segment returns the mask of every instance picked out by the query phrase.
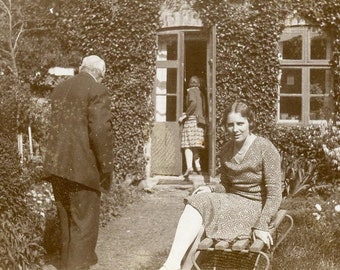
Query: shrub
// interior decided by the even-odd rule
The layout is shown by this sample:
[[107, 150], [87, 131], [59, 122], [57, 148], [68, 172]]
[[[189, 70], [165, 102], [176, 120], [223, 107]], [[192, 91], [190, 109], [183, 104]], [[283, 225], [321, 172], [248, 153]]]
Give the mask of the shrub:
[[17, 108], [16, 104], [13, 84], [14, 84], [13, 78], [7, 74], [1, 75], [0, 73], [0, 131], [3, 135], [8, 136], [13, 136], [16, 131], [16, 108]]
[[330, 121], [330, 123], [324, 128], [323, 135], [322, 147], [324, 152], [326, 156], [326, 162], [332, 173], [333, 171], [333, 179], [339, 179], [340, 177], [340, 122], [336, 122]]
[[31, 184], [28, 172], [21, 167], [17, 154], [16, 143], [11, 140], [0, 132], [0, 199], [0, 214], [1, 218], [0, 225], [0, 268], [5, 269], [38, 269], [42, 259], [44, 252], [43, 248], [41, 247], [43, 227], [44, 221], [41, 215], [32, 210], [34, 203], [28, 199], [26, 195]]
[[311, 188], [315, 191], [326, 196], [333, 192], [338, 176], [337, 166], [334, 166], [334, 161], [325, 155], [324, 148], [326, 145], [331, 148], [339, 144], [339, 135], [338, 130], [331, 123], [328, 125], [293, 126], [281, 126], [277, 125], [263, 132], [276, 146], [280, 151], [282, 158], [282, 165], [284, 186], [286, 195], [295, 195], [300, 192]]
[[317, 165], [318, 164], [306, 161], [304, 158], [296, 158], [298, 159], [292, 158], [288, 159], [284, 157], [282, 160], [282, 169], [283, 173], [284, 189], [285, 195], [289, 195], [293, 196], [312, 187], [312, 186], [316, 185], [317, 179]]

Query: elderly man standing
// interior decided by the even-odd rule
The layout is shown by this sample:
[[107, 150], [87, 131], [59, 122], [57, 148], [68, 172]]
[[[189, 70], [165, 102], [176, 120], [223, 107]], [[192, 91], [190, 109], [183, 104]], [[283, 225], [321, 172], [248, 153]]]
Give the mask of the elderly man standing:
[[48, 142], [44, 164], [44, 168], [47, 173], [52, 184], [61, 225], [61, 259], [62, 269], [72, 270], [89, 269], [91, 265], [96, 264], [98, 260], [95, 251], [99, 230], [100, 196], [102, 191], [108, 192], [111, 185], [111, 174], [113, 170], [112, 135], [110, 100], [106, 88], [100, 84], [105, 74], [105, 62], [95, 54], [84, 58], [80, 67], [79, 74], [63, 82], [56, 87], [50, 96], [52, 107]]

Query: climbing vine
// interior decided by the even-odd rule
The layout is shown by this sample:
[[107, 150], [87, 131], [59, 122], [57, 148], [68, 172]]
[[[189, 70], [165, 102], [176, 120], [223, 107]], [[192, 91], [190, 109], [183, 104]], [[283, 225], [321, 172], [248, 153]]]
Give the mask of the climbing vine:
[[145, 171], [144, 146], [150, 136], [153, 119], [153, 106], [151, 100], [155, 71], [156, 39], [157, 31], [160, 27], [159, 13], [163, 4], [173, 9], [179, 8], [184, 2], [189, 3], [199, 14], [206, 29], [216, 24], [217, 36], [216, 100], [217, 108], [217, 147], [219, 148], [225, 139], [221, 127], [222, 114], [226, 105], [236, 98], [245, 98], [257, 113], [259, 133], [268, 133], [275, 124], [279, 65], [278, 52], [278, 42], [284, 26], [284, 21], [287, 15], [299, 16], [318, 26], [333, 38], [333, 57], [331, 63], [335, 82], [332, 94], [337, 103], [334, 118], [339, 120], [340, 62], [340, 19], [336, 12], [340, 8], [337, 0], [322, 1], [260, 0], [226, 0], [222, 1], [206, 0], [161, 0], [141, 1], [115, 0], [85, 1], [76, 0], [72, 1], [60, 1], [58, 8], [53, 14], [57, 26], [56, 35], [60, 46], [62, 62], [74, 65], [79, 62], [84, 54], [97, 54], [105, 59], [107, 66], [107, 74], [105, 81], [112, 98], [112, 109], [115, 143], [114, 148], [117, 179], [123, 180], [127, 174], [133, 174], [138, 179], [144, 179]]
[[146, 162], [144, 156], [144, 146], [150, 135], [153, 113], [151, 99], [155, 69], [156, 31], [159, 27], [159, 13], [161, 1], [152, 0], [147, 2], [122, 0], [123, 1], [78, 1], [63, 2], [60, 7], [60, 14], [57, 19], [60, 36], [65, 42], [65, 50], [71, 54], [80, 56], [78, 60], [80, 61], [82, 56], [88, 54], [96, 54], [105, 59], [107, 67], [107, 74], [104, 81], [110, 92], [112, 99], [112, 118], [114, 133], [114, 145], [115, 175], [117, 180], [122, 181], [128, 175], [133, 175], [138, 180], [144, 179]]
[[[290, 158], [294, 161], [299, 155], [321, 163], [320, 154], [320, 144], [324, 139], [321, 129], [310, 127], [278, 127], [274, 130], [275, 122], [279, 65], [277, 44], [287, 15], [299, 16], [318, 26], [333, 39], [333, 53], [331, 61], [331, 67], [334, 78], [334, 87], [332, 92], [335, 102], [334, 120], [340, 121], [340, 4], [339, 0], [196, 0], [154, 0], [142, 1], [120, 0], [78, 0], [66, 1], [56, 0], [42, 1], [14, 1], [23, 13], [22, 21], [25, 32], [16, 56], [18, 63], [18, 76], [23, 93], [44, 96], [59, 80], [47, 75], [47, 70], [55, 65], [77, 68], [84, 54], [97, 54], [105, 59], [107, 66], [107, 75], [104, 82], [109, 89], [112, 100], [112, 119], [114, 130], [115, 177], [120, 183], [130, 174], [137, 180], [144, 179], [146, 164], [144, 153], [144, 147], [150, 136], [153, 119], [153, 105], [151, 99], [156, 67], [157, 31], [160, 27], [159, 12], [164, 4], [173, 10], [179, 9], [184, 2], [188, 2], [199, 14], [206, 29], [216, 24], [217, 36], [217, 75], [216, 79], [217, 127], [217, 149], [225, 140], [221, 125], [222, 114], [226, 105], [236, 98], [246, 98], [257, 114], [260, 132], [271, 137], [272, 141], [284, 151], [293, 153]], [[4, 198], [8, 198], [1, 206], [5, 211], [2, 220], [5, 225], [4, 236], [8, 243], [16, 242], [0, 254], [5, 268], [10, 265], [24, 267], [29, 264], [38, 265], [42, 252], [36, 243], [41, 242], [41, 236], [35, 236], [41, 232], [43, 221], [41, 217], [31, 212], [32, 208], [27, 201], [27, 189], [33, 174], [19, 166], [16, 154], [15, 134], [17, 117], [15, 107], [19, 102], [25, 112], [20, 115], [20, 124], [26, 128], [29, 121], [34, 129], [34, 134], [42, 137], [35, 140], [42, 142], [46, 132], [38, 132], [45, 124], [40, 109], [32, 116], [33, 112], [26, 103], [27, 99], [16, 99], [12, 96], [15, 91], [11, 69], [2, 56], [0, 63], [0, 116], [1, 170]], [[327, 149], [339, 149], [339, 128], [330, 126], [326, 133], [328, 140], [323, 146]], [[339, 170], [339, 159], [334, 158], [333, 153], [329, 156], [332, 166], [326, 172]], [[109, 207], [121, 198], [116, 195], [104, 209], [110, 214]], [[3, 25], [5, 16], [0, 12], [0, 21]], [[28, 240], [26, 230], [33, 237]], [[2, 47], [7, 46], [7, 42], [2, 42]], [[47, 5], [53, 2], [53, 8]], [[28, 84], [32, 92], [28, 93]]]
[[331, 1], [263, 1], [259, 0], [247, 1], [222, 1], [202, 0], [196, 0], [194, 6], [200, 14], [207, 27], [217, 25], [217, 90], [216, 94], [217, 112], [217, 145], [220, 146], [224, 141], [224, 135], [220, 123], [225, 106], [236, 98], [244, 98], [257, 113], [258, 131], [264, 133], [276, 123], [276, 110], [279, 63], [278, 54], [278, 42], [284, 26], [284, 20], [289, 15], [299, 16], [306, 19], [320, 28], [333, 38], [334, 53], [331, 63], [335, 82], [333, 92], [337, 110], [334, 115], [334, 119], [339, 119], [339, 80], [340, 18], [336, 12], [339, 8], [339, 2], [335, 0]]

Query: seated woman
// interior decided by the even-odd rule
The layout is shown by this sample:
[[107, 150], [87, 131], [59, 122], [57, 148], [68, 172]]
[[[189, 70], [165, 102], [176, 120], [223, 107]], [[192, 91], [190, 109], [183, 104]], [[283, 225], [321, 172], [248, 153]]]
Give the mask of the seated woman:
[[233, 240], [237, 237], [252, 234], [254, 238], [259, 238], [268, 246], [272, 245], [273, 241], [268, 229], [269, 223], [278, 210], [282, 199], [281, 188], [281, 177], [280, 156], [278, 151], [270, 141], [252, 133], [255, 124], [253, 113], [245, 102], [236, 101], [225, 111], [223, 122], [231, 137], [230, 141], [223, 146], [219, 154], [221, 165], [221, 182], [199, 187], [186, 200], [186, 205], [178, 224], [174, 240], [168, 258], [160, 270], [180, 270], [182, 260], [186, 252], [198, 234], [202, 225], [204, 225], [206, 236], [215, 239]]

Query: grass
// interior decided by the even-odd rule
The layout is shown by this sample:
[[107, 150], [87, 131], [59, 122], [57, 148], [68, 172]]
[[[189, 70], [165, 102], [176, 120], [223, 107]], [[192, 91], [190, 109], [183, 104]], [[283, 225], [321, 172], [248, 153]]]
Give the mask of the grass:
[[[289, 214], [294, 218], [294, 227], [287, 237], [276, 250], [272, 262], [272, 270], [293, 270], [297, 269], [306, 270], [336, 270], [340, 269], [340, 213], [335, 211], [335, 205], [340, 205], [340, 197], [338, 193], [324, 199], [316, 195], [307, 194], [296, 197], [287, 198], [283, 203], [282, 208], [287, 209]], [[147, 270], [158, 269], [161, 264], [165, 261], [168, 250], [162, 250], [151, 259], [148, 265], [142, 266], [136, 270]], [[322, 208], [317, 209], [318, 205]]]
[[[284, 208], [288, 209], [290, 214], [294, 220], [294, 228], [277, 250], [274, 256], [273, 265], [273, 269], [305, 269], [311, 270], [315, 269], [322, 270], [333, 270], [340, 269], [340, 213], [335, 211], [334, 206], [340, 203], [339, 193], [334, 195], [325, 200], [316, 195], [310, 196], [301, 196], [287, 199], [283, 204]], [[316, 205], [320, 206], [321, 210], [317, 209]]]

